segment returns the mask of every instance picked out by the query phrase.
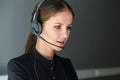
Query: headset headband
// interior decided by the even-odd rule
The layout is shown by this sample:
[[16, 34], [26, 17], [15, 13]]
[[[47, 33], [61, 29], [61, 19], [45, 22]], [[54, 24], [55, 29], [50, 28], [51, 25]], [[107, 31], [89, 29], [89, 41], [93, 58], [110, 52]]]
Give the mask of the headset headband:
[[34, 20], [36, 20], [38, 15], [38, 11], [41, 5], [44, 1], [45, 0], [42, 0], [38, 3], [37, 8], [34, 14], [33, 19]]

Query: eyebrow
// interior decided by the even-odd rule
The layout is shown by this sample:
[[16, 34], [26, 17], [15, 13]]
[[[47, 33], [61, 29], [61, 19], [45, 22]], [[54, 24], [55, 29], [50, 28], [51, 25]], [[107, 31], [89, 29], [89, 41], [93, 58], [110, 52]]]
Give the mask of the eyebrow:
[[[54, 23], [57, 24], [64, 25], [62, 23]], [[71, 26], [72, 26], [72, 22], [71, 24], [68, 25]]]

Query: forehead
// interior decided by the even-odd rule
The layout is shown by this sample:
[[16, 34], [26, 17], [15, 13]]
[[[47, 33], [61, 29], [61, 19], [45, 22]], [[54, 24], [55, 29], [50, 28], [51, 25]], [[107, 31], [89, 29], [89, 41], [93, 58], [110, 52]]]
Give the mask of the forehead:
[[72, 13], [66, 10], [66, 11], [59, 12], [49, 18], [46, 22], [55, 23], [59, 23], [64, 24], [68, 25], [66, 24], [72, 24], [73, 18]]

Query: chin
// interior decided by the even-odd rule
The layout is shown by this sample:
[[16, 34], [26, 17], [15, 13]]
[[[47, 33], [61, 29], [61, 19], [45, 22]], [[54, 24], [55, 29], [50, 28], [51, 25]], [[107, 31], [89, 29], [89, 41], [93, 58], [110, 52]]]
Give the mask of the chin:
[[54, 50], [59, 52], [60, 51], [64, 50], [61, 48], [55, 48]]

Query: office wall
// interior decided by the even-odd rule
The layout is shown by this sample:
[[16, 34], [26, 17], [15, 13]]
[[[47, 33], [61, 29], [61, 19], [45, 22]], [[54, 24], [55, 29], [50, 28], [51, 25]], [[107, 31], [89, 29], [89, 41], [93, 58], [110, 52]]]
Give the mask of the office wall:
[[65, 51], [66, 53], [62, 55], [68, 56], [68, 54], [71, 59], [72, 57], [72, 60], [76, 68], [79, 69], [103, 68], [112, 67], [116, 67], [120, 66], [120, 62], [119, 64], [120, 58], [120, 36], [120, 14], [120, 1], [118, 0], [79, 0], [75, 1], [70, 1], [75, 12], [75, 16], [74, 25], [72, 29], [72, 33], [67, 47], [68, 47]]
[[[58, 55], [70, 58], [72, 61], [75, 68], [76, 69], [88, 69], [95, 68], [114, 67], [118, 67], [120, 66], [119, 61], [120, 54], [119, 48], [120, 50], [120, 27], [119, 29], [120, 23], [119, 25], [120, 19], [120, 4], [119, 6], [120, 1], [118, 0], [67, 0], [71, 5], [74, 10], [75, 14], [75, 18], [73, 24], [73, 26], [70, 38], [64, 50], [63, 51], [58, 53]], [[34, 5], [40, 0], [28, 0], [30, 1], [24, 0], [1, 0], [0, 3], [0, 31], [0, 52], [1, 50], [0, 57], [0, 74], [5, 74], [7, 73], [6, 68], [6, 66], [9, 60], [10, 59], [20, 55], [23, 54], [24, 48], [31, 25], [30, 22], [31, 15]]]
[[30, 1], [26, 0], [0, 0], [0, 29], [1, 27], [0, 32], [0, 74], [6, 74], [7, 70], [6, 72], [6, 66], [9, 60], [10, 59], [12, 58], [20, 55], [23, 54], [24, 48], [28, 35], [29, 31], [31, 30], [31, 26], [30, 21], [32, 12], [34, 5], [39, 1], [37, 0], [28, 0]]
[[69, 42], [69, 46], [66, 50], [67, 53], [66, 56], [69, 55], [72, 59], [76, 68], [81, 69], [101, 68], [114, 67], [119, 67], [120, 65], [119, 61], [120, 61], [120, 39], [120, 17], [120, 1], [118, 0], [78, 0], [76, 1], [71, 2], [73, 7], [76, 15], [73, 28], [72, 35]]

